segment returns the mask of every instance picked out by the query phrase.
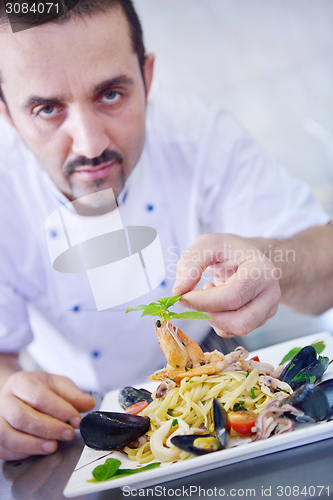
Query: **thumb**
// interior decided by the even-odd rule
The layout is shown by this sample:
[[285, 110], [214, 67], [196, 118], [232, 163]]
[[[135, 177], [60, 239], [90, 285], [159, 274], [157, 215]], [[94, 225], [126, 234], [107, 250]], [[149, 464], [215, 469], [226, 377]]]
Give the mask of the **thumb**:
[[57, 375], [51, 375], [52, 381], [53, 389], [58, 395], [71, 404], [80, 412], [85, 412], [93, 409], [96, 403], [93, 397], [84, 393], [73, 381], [66, 377]]

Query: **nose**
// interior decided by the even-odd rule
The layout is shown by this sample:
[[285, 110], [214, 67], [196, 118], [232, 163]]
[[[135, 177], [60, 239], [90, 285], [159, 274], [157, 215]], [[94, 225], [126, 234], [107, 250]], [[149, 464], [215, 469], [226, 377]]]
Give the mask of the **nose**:
[[94, 158], [100, 156], [110, 145], [110, 140], [108, 136], [106, 127], [102, 117], [97, 114], [93, 109], [78, 109], [73, 111], [67, 121], [67, 130], [72, 140], [72, 151], [75, 155], [82, 156], [89, 158]]

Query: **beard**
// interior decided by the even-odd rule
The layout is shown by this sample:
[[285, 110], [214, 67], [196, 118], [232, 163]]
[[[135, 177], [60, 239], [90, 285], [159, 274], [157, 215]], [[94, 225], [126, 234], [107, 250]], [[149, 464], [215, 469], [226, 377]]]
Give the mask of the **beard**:
[[[63, 170], [70, 187], [72, 199], [85, 206], [97, 209], [108, 206], [114, 202], [114, 197], [118, 196], [124, 187], [127, 177], [125, 173], [123, 157], [116, 151], [105, 150], [99, 157], [89, 159], [85, 157], [80, 157], [64, 165]], [[73, 182], [72, 175], [77, 167], [84, 166], [98, 167], [101, 164], [114, 162], [113, 172], [107, 177], [91, 181]]]

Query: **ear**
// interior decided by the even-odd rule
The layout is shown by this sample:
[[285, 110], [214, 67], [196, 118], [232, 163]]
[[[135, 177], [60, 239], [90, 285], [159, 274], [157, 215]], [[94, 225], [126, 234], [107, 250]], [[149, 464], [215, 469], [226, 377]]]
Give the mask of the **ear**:
[[147, 54], [145, 60], [143, 68], [143, 72], [146, 90], [146, 94], [148, 97], [148, 95], [151, 85], [153, 77], [154, 64], [155, 58], [154, 54], [150, 53], [151, 54]]

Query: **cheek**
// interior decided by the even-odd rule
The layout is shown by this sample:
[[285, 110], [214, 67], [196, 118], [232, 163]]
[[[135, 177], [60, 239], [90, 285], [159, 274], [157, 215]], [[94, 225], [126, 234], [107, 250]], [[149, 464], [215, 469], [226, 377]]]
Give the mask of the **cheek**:
[[145, 132], [145, 106], [131, 106], [123, 113], [121, 121], [115, 121], [113, 130], [117, 137], [119, 146], [123, 149], [131, 149], [132, 153], [136, 154], [136, 149], [141, 148], [144, 140]]
[[70, 142], [66, 136], [58, 131], [44, 129], [42, 130], [30, 123], [25, 128], [17, 127], [19, 133], [26, 143], [27, 145], [37, 157], [37, 158], [42, 159], [47, 163], [56, 164], [60, 162], [63, 163], [67, 158]]

